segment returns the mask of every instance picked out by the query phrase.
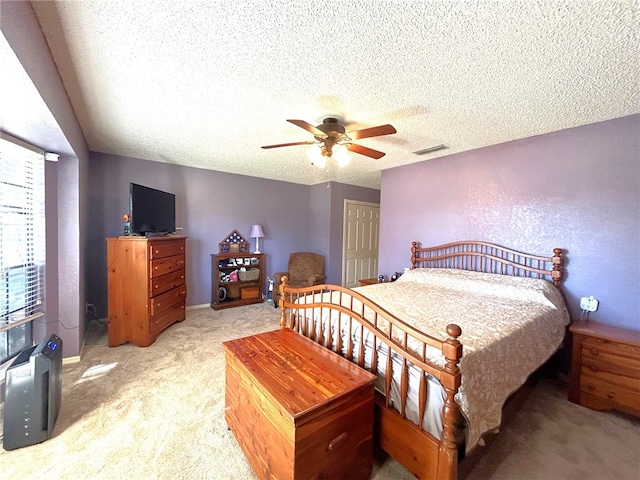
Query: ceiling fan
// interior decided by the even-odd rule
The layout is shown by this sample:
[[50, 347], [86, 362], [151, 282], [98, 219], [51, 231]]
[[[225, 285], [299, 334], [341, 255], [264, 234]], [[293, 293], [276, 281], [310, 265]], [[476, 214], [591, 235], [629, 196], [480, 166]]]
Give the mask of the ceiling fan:
[[354, 140], [392, 134], [396, 134], [396, 129], [389, 124], [346, 132], [344, 126], [335, 118], [330, 117], [324, 119], [322, 125], [314, 126], [303, 120], [286, 120], [289, 122], [313, 134], [315, 139], [307, 141], [262, 146], [263, 149], [277, 148], [281, 147], [301, 145], [316, 145], [320, 146], [323, 157], [331, 157], [334, 152], [334, 147], [339, 146], [345, 146], [349, 151], [376, 159], [383, 157], [386, 153], [352, 143], [350, 143]]

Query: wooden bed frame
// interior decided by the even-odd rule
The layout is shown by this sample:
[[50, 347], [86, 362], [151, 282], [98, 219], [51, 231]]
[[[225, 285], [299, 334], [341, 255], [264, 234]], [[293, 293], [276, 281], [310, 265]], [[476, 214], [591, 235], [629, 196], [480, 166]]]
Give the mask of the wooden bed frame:
[[[288, 287], [285, 277], [280, 287], [279, 304], [281, 311], [280, 327], [291, 329], [338, 353], [345, 351], [345, 357], [351, 361], [357, 358], [360, 366], [364, 368], [364, 342], [355, 348], [352, 335], [347, 339], [348, 345], [343, 345], [340, 336], [330, 338], [331, 334], [316, 328], [313, 322], [306, 322], [305, 309], [327, 309], [342, 313], [340, 322], [349, 322], [350, 328], [359, 331], [361, 338], [365, 328], [374, 334], [373, 354], [370, 371], [377, 375], [377, 347], [386, 348], [387, 356], [384, 384], [385, 394], [376, 391], [375, 426], [376, 444], [416, 476], [423, 479], [453, 480], [458, 478], [458, 427], [460, 412], [454, 398], [461, 384], [459, 365], [464, 346], [458, 341], [462, 329], [453, 323], [446, 326], [447, 339], [439, 339], [418, 331], [360, 293], [337, 285], [320, 285], [296, 289]], [[551, 257], [527, 254], [485, 242], [463, 241], [427, 248], [420, 248], [415, 241], [411, 247], [411, 268], [453, 268], [508, 275], [548, 279], [559, 289], [563, 276], [561, 248], [554, 249]], [[447, 394], [443, 409], [443, 429], [440, 440], [423, 429], [421, 420], [418, 425], [406, 418], [405, 409], [408, 386], [408, 374], [409, 364], [421, 369], [418, 404], [419, 418], [423, 419], [427, 396], [427, 373], [438, 379]], [[391, 406], [390, 393], [392, 381], [392, 354], [401, 358], [400, 405]], [[427, 345], [441, 350], [445, 360], [445, 367], [437, 366], [426, 359]], [[302, 304], [295, 303], [299, 298], [323, 293], [325, 300]], [[421, 346], [422, 354], [418, 356], [407, 348], [410, 339], [415, 353], [416, 341]]]

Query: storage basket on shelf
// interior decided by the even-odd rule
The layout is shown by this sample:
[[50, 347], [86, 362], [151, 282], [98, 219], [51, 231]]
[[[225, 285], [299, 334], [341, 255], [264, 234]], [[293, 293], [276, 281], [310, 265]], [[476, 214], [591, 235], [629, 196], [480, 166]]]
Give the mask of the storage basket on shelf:
[[257, 280], [259, 279], [260, 271], [259, 269], [248, 269], [245, 271], [239, 271], [238, 273], [240, 282], [241, 281], [248, 281]]

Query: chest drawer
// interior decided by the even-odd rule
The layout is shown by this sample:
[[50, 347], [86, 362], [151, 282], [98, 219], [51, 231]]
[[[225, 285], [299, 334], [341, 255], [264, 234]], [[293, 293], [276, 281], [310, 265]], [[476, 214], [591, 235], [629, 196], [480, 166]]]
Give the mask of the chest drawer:
[[152, 278], [150, 280], [150, 289], [149, 289], [151, 297], [154, 297], [181, 285], [185, 284], [185, 269]]
[[186, 285], [182, 285], [158, 296], [151, 299], [150, 310], [150, 315], [154, 316], [167, 309], [177, 304], [184, 303], [186, 299]]
[[183, 270], [185, 267], [185, 255], [178, 255], [176, 256], [168, 257], [156, 259], [151, 261], [150, 268], [150, 277], [152, 278], [163, 275], [180, 270]]
[[155, 335], [175, 322], [182, 321], [185, 319], [185, 304], [184, 301], [176, 304], [156, 315], [150, 316], [150, 333]]
[[152, 260], [172, 256], [180, 255], [185, 253], [185, 243], [184, 239], [177, 239], [175, 240], [159, 240], [151, 241], [149, 245], [149, 258]]

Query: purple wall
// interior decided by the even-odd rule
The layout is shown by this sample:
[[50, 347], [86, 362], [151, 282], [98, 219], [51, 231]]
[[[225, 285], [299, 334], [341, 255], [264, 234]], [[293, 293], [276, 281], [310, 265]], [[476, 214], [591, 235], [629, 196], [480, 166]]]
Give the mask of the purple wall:
[[313, 251], [324, 254], [326, 261], [325, 270], [326, 282], [340, 285], [342, 281], [342, 270], [344, 201], [348, 199], [374, 203], [380, 203], [380, 191], [378, 190], [332, 182], [315, 185], [311, 187], [311, 214], [310, 237], [309, 243], [314, 247]]
[[330, 240], [330, 249], [328, 275], [327, 282], [342, 285], [342, 259], [344, 236], [343, 238], [344, 222], [344, 203], [345, 199], [374, 203], [380, 203], [380, 191], [359, 187], [342, 184], [332, 184], [331, 193], [330, 230], [332, 233]]
[[[6, 109], [2, 111], [2, 130], [41, 148], [61, 155], [59, 162], [54, 164], [47, 162], [45, 179], [46, 199], [46, 252], [47, 256], [45, 298], [45, 319], [34, 321], [34, 340], [39, 341], [47, 334], [56, 333], [64, 340], [64, 357], [72, 357], [80, 354], [85, 335], [85, 272], [84, 268], [86, 211], [86, 181], [89, 152], [82, 132], [30, 2], [18, 1], [2, 1], [0, 20], [2, 34], [37, 90], [36, 98], [23, 99], [31, 108], [16, 113]], [[55, 123], [44, 119], [50, 116], [54, 117]]]
[[[218, 252], [218, 245], [232, 230], [237, 230], [255, 247], [254, 239], [248, 238], [252, 224], [261, 224], [266, 236], [260, 240], [261, 251], [265, 254], [267, 276], [286, 269], [290, 252], [308, 250], [322, 253], [331, 265], [329, 245], [338, 238], [342, 243], [342, 231], [332, 232], [319, 222], [324, 218], [329, 225], [330, 197], [319, 199], [311, 193], [321, 189], [314, 187], [156, 162], [96, 153], [92, 153], [90, 164], [90, 201], [89, 256], [88, 301], [96, 305], [99, 317], [106, 317], [106, 237], [121, 235], [123, 228], [120, 215], [128, 211], [129, 181], [176, 194], [176, 223], [187, 237], [187, 286], [188, 290], [187, 305], [199, 305], [211, 303], [211, 279], [210, 254]], [[330, 183], [329, 188], [322, 184], [323, 191], [339, 190], [357, 200], [368, 200], [379, 195], [379, 191]]]
[[565, 130], [384, 171], [382, 178], [381, 209], [380, 273], [389, 273], [410, 265], [410, 243], [415, 240], [426, 246], [457, 240], [485, 240], [518, 250], [551, 256], [553, 247], [565, 248], [568, 275], [565, 285], [566, 299], [574, 318], [580, 314], [579, 297], [593, 295], [600, 301], [599, 309], [589, 317], [599, 322], [640, 330], [640, 146], [640, 114], [627, 117]]

